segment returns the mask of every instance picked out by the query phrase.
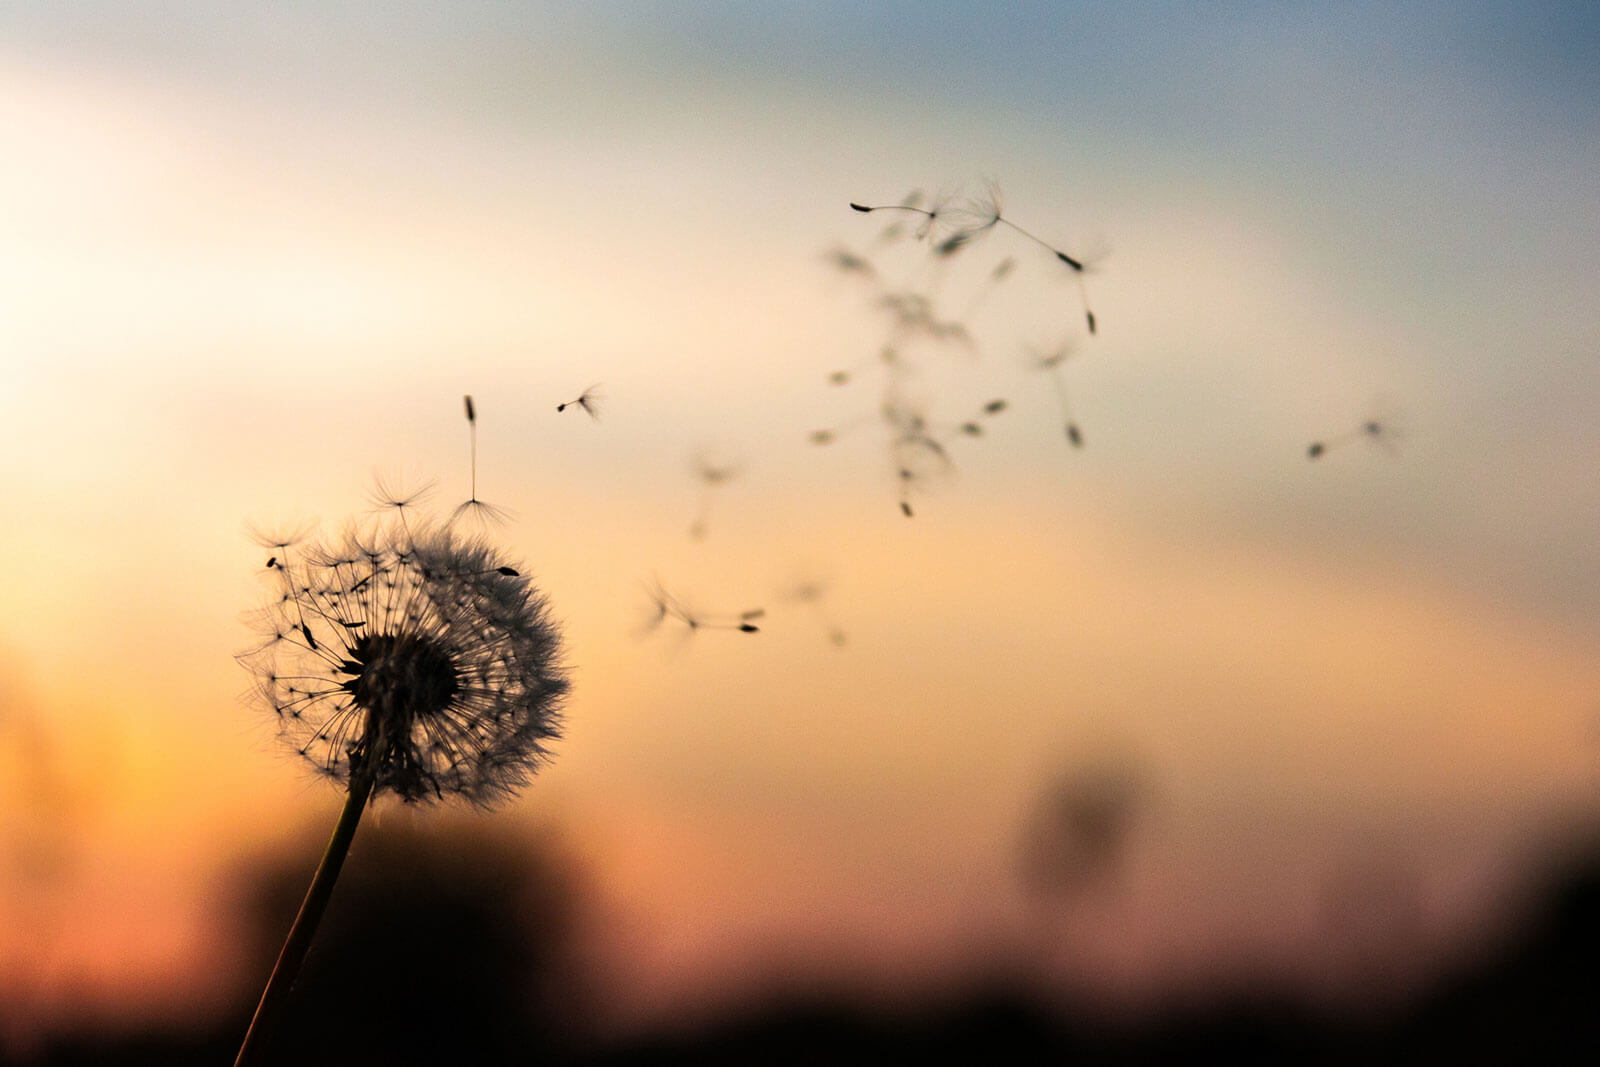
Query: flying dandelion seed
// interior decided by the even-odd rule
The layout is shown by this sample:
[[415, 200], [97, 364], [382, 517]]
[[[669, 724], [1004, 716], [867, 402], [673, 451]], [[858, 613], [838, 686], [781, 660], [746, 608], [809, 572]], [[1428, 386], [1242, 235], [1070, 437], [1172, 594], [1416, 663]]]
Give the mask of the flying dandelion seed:
[[469, 394], [463, 397], [465, 414], [469, 427], [470, 451], [470, 496], [454, 510], [450, 522], [454, 523], [464, 517], [475, 518], [480, 525], [485, 527], [491, 524], [503, 524], [509, 517], [509, 513], [502, 508], [479, 499], [476, 488], [477, 418], [473, 397]]
[[[347, 792], [344, 809], [256, 1010], [236, 1064], [259, 1062], [317, 928], [366, 805], [387, 792], [411, 804], [455, 798], [485, 809], [512, 796], [550, 756], [548, 744], [560, 736], [560, 710], [568, 688], [559, 635], [543, 596], [489, 545], [442, 528], [407, 524], [402, 505], [391, 503], [392, 516], [368, 532], [353, 528], [339, 538], [301, 550], [299, 539], [257, 538], [282, 556], [272, 571], [276, 596], [254, 617], [261, 640], [239, 660], [255, 676], [257, 701], [271, 711], [282, 738], [295, 753]], [[380, 486], [377, 498], [396, 498]]]
[[[903, 515], [914, 516], [913, 497], [953, 471], [956, 441], [984, 439], [992, 430], [988, 420], [1006, 408], [1001, 399], [954, 423], [932, 422], [919, 404], [904, 399], [927, 368], [922, 359], [931, 345], [956, 343], [973, 356], [981, 354], [980, 344], [967, 321], [999, 284], [1018, 275], [1032, 255], [1004, 254], [979, 273], [945, 269], [950, 258], [980, 241], [993, 241], [998, 230], [1008, 230], [1007, 239], [1037, 246], [1073, 274], [1090, 334], [1098, 327], [1083, 278], [1091, 269], [1086, 257], [1055, 246], [1013, 221], [1003, 205], [999, 187], [991, 181], [976, 195], [956, 199], [945, 193], [928, 200], [916, 193], [897, 203], [850, 201], [852, 211], [892, 218], [895, 226], [912, 225], [925, 250], [919, 277], [904, 286], [884, 284], [878, 271], [871, 307], [887, 319], [888, 334], [882, 348], [879, 415], [886, 432], [891, 472], [898, 477], [898, 504]], [[1073, 449], [1082, 449], [1085, 435], [1073, 413], [1056, 360], [1047, 360], [1039, 369], [1051, 373], [1065, 439]], [[970, 277], [978, 283], [964, 297], [965, 311], [953, 319], [939, 290], [948, 279]], [[864, 367], [846, 365], [828, 375], [830, 384], [843, 386], [866, 379]], [[829, 445], [841, 437], [841, 426], [836, 422], [811, 434], [812, 444]]]
[[[951, 214], [952, 195], [945, 192], [938, 193], [929, 202], [927, 207], [922, 207], [922, 193], [914, 192], [897, 204], [881, 205], [868, 205], [851, 201], [849, 207], [860, 213], [885, 212], [899, 212], [916, 217], [919, 221], [913, 235], [919, 240], [930, 239], [945, 226], [947, 214]], [[960, 228], [956, 227], [954, 233], [960, 233]]]
[[680, 624], [686, 637], [704, 630], [720, 630], [753, 633], [761, 632], [755, 621], [764, 618], [765, 610], [761, 608], [751, 609], [736, 614], [726, 615], [706, 614], [688, 607], [684, 601], [666, 590], [657, 578], [645, 586], [650, 605], [650, 615], [644, 627], [646, 633], [658, 630], [668, 623]]
[[876, 270], [868, 259], [843, 247], [836, 247], [825, 254], [824, 260], [843, 273], [852, 274], [859, 274], [870, 278], [876, 276]]
[[1004, 215], [998, 186], [990, 182], [984, 192], [952, 208], [946, 204], [937, 204], [927, 209], [912, 205], [871, 205], [851, 201], [850, 207], [857, 212], [868, 213], [886, 211], [911, 213], [924, 219], [917, 236], [926, 237], [938, 223], [949, 226], [952, 232], [935, 246], [936, 255], [948, 256], [982, 235], [1002, 225], [1045, 250], [1071, 270], [1075, 276], [1087, 329], [1091, 335], [1097, 334], [1097, 320], [1090, 306], [1083, 277], [1087, 269], [1084, 260], [1054, 246]]
[[847, 644], [847, 636], [842, 628], [837, 625], [827, 613], [823, 605], [828, 593], [826, 584], [815, 578], [805, 578], [796, 582], [782, 594], [782, 598], [791, 602], [804, 605], [810, 609], [827, 634], [830, 643], [837, 647], [842, 647]]
[[1358, 426], [1340, 435], [1312, 442], [1307, 449], [1307, 458], [1314, 461], [1332, 450], [1362, 440], [1381, 448], [1391, 456], [1399, 456], [1399, 444], [1406, 436], [1402, 418], [1391, 411], [1387, 402], [1380, 402], [1381, 415], [1365, 420]]
[[1033, 354], [1029, 361], [1031, 369], [1046, 373], [1050, 376], [1063, 424], [1065, 436], [1073, 448], [1079, 449], [1083, 448], [1083, 435], [1071, 409], [1067, 394], [1063, 366], [1075, 350], [1069, 341], [1049, 352]]
[[1017, 264], [1014, 257], [1008, 256], [1003, 259], [989, 272], [984, 281], [973, 293], [960, 317], [961, 320], [971, 319], [1003, 281], [1012, 275]]
[[560, 413], [573, 406], [583, 409], [593, 420], [599, 420], [603, 398], [600, 392], [601, 385], [597, 383], [588, 387], [575, 399], [561, 403], [556, 406], [556, 411]]
[[741, 469], [736, 465], [717, 465], [703, 453], [693, 457], [692, 468], [695, 478], [702, 485], [695, 517], [689, 528], [690, 537], [696, 540], [703, 540], [707, 534], [713, 493], [720, 487], [735, 478]]

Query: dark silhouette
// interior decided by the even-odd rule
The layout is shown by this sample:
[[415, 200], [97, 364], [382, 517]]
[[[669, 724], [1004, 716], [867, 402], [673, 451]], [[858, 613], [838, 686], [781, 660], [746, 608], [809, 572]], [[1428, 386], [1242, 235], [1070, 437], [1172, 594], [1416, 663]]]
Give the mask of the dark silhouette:
[[[411, 832], [384, 827], [354, 853], [322, 938], [310, 958], [276, 1062], [299, 1064], [598, 1064], [833, 1064], [955, 1062], [1111, 1064], [1218, 1063], [1372, 1064], [1459, 1063], [1592, 1063], [1600, 1051], [1600, 846], [1565, 867], [1521, 931], [1495, 952], [1383, 1014], [1320, 1012], [1262, 982], [1119, 1023], [1049, 1002], [1001, 970], [918, 1007], [886, 1012], [802, 977], [698, 1030], [618, 1040], [583, 1032], [584, 1004], [591, 992], [572, 953], [583, 881], [553, 842], [527, 847], [485, 836]], [[182, 1065], [227, 1062], [259, 975], [243, 976], [235, 1018], [197, 1021], [190, 1031], [57, 1038], [34, 1062], [52, 1065]], [[282, 934], [318, 844], [309, 838], [291, 863], [280, 859], [253, 874], [240, 897], [251, 939], [270, 948]]]
[[470, 394], [463, 397], [466, 418], [469, 424], [470, 452], [470, 494], [468, 499], [457, 506], [451, 517], [451, 523], [469, 515], [484, 525], [491, 523], [504, 523], [509, 515], [504, 509], [479, 499], [476, 488], [476, 410], [473, 398]]
[[666, 590], [659, 580], [653, 580], [646, 588], [651, 607], [650, 615], [646, 623], [646, 632], [654, 631], [669, 622], [681, 624], [686, 634], [691, 634], [704, 630], [733, 630], [746, 633], [756, 633], [760, 631], [754, 621], [765, 617], [765, 608], [748, 609], [735, 615], [706, 614], [690, 608], [680, 599]]
[[578, 407], [585, 411], [593, 420], [599, 420], [601, 403], [603, 398], [599, 391], [600, 385], [594, 384], [585, 389], [577, 398], [560, 403], [555, 407], [558, 413], [563, 412], [570, 407]]

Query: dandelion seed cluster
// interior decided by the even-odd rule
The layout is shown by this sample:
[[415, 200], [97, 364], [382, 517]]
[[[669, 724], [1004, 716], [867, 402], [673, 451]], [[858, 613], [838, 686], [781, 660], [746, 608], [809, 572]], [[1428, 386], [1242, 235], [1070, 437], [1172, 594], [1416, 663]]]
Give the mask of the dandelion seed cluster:
[[304, 547], [287, 539], [264, 539], [275, 551], [267, 566], [276, 586], [275, 599], [255, 618], [264, 640], [240, 659], [256, 677], [258, 698], [275, 713], [283, 738], [322, 773], [347, 786], [363, 775], [371, 777], [373, 796], [388, 790], [410, 803], [454, 796], [483, 807], [507, 798], [549, 757], [548, 743], [560, 735], [560, 707], [568, 688], [558, 634], [543, 596], [488, 546], [447, 529], [412, 529], [397, 519], [368, 534], [352, 530], [330, 543]]

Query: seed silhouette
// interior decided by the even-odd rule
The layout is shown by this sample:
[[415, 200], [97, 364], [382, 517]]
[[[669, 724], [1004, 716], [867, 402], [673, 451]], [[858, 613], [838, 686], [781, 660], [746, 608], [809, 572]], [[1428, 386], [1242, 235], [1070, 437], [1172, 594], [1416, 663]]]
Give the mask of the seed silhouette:
[[[1398, 415], [1389, 414], [1365, 420], [1356, 427], [1342, 434], [1314, 441], [1307, 448], [1307, 459], [1317, 460], [1331, 451], [1357, 441], [1364, 440], [1383, 449], [1392, 455], [1398, 455], [1397, 443], [1405, 436]], [[1378, 406], [1387, 411], [1388, 402], [1380, 402]]]
[[470, 394], [463, 396], [466, 417], [469, 424], [470, 456], [470, 494], [468, 499], [456, 507], [451, 517], [452, 523], [468, 516], [475, 518], [483, 525], [505, 522], [508, 516], [504, 509], [479, 499], [476, 489], [476, 462], [477, 448], [476, 425], [476, 410], [473, 398]]
[[571, 407], [579, 407], [593, 419], [597, 420], [600, 416], [602, 397], [599, 383], [588, 387], [575, 399], [558, 404], [555, 409], [560, 413]]
[[667, 591], [657, 578], [646, 587], [651, 606], [651, 614], [646, 626], [646, 630], [656, 630], [665, 624], [674, 622], [683, 626], [685, 634], [693, 634], [703, 630], [721, 630], [754, 633], [761, 632], [754, 620], [764, 617], [765, 609], [751, 609], [732, 615], [706, 614], [688, 607], [684, 601]]

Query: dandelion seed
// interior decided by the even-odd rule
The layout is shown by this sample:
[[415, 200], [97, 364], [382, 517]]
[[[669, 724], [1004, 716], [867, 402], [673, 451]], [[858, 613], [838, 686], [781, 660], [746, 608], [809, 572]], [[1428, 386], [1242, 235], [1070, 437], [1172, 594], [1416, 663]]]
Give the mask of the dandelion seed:
[[695, 518], [690, 527], [690, 536], [697, 541], [705, 538], [707, 532], [712, 495], [714, 491], [738, 475], [740, 468], [736, 465], [717, 465], [703, 453], [694, 457], [692, 464], [694, 475], [701, 484], [701, 491]]
[[900, 212], [916, 216], [922, 220], [918, 226], [916, 233], [918, 239], [928, 238], [942, 223], [950, 202], [950, 195], [943, 193], [937, 194], [927, 208], [921, 207], [921, 193], [912, 193], [899, 204], [883, 205], [868, 205], [852, 201], [849, 206], [857, 212], [870, 213], [883, 211]]
[[470, 452], [470, 494], [468, 499], [456, 507], [450, 520], [452, 524], [465, 517], [471, 517], [484, 527], [494, 524], [502, 524], [509, 519], [509, 512], [502, 508], [479, 499], [476, 490], [476, 412], [473, 399], [470, 394], [463, 397], [466, 417], [469, 424]]
[[840, 247], [830, 250], [825, 257], [826, 261], [842, 272], [860, 274], [869, 277], [875, 276], [876, 272], [870, 261], [863, 257], [845, 248]]
[[1004, 215], [998, 186], [990, 182], [984, 193], [968, 201], [961, 211], [969, 220], [970, 232], [983, 232], [999, 225], [1005, 226], [1054, 255], [1056, 259], [1070, 268], [1076, 274], [1088, 331], [1092, 335], [1096, 333], [1096, 321], [1088, 301], [1082, 277], [1086, 269], [1083, 260], [1055, 247], [1030, 231], [1023, 228]]
[[969, 231], [956, 231], [934, 246], [934, 254], [941, 257], [948, 257], [959, 251], [975, 238], [976, 234]]
[[408, 512], [413, 512], [430, 497], [436, 484], [432, 479], [413, 486], [408, 486], [379, 474], [374, 476], [373, 487], [368, 496], [374, 508], [380, 511], [393, 511], [404, 523]]
[[909, 500], [909, 496], [912, 484], [916, 477], [915, 473], [910, 468], [902, 467], [897, 472], [900, 487], [899, 506], [903, 515], [908, 518], [913, 517], [913, 510]]
[[246, 525], [247, 532], [251, 539], [263, 547], [276, 550], [280, 553], [305, 541], [315, 526], [307, 521], [285, 526], [266, 528], [253, 523]]
[[822, 604], [827, 595], [827, 586], [820, 580], [813, 578], [803, 578], [792, 585], [780, 595], [787, 601], [804, 605], [810, 609], [826, 632], [831, 643], [837, 647], [841, 647], [847, 643], [846, 633], [826, 614]]
[[575, 399], [558, 404], [556, 408], [558, 413], [564, 412], [567, 408], [576, 406], [582, 409], [594, 420], [599, 420], [603, 396], [599, 391], [601, 387], [598, 383], [588, 387]]
[[657, 578], [645, 588], [653, 610], [645, 628], [652, 632], [671, 620], [682, 625], [686, 636], [705, 630], [722, 630], [755, 633], [760, 631], [753, 621], [764, 617], [765, 609], [752, 609], [733, 615], [708, 615], [692, 609], [683, 601], [667, 591]]
[[1015, 257], [1007, 256], [993, 268], [981, 286], [976, 289], [961, 316], [963, 320], [972, 318], [981, 306], [999, 285], [1003, 281], [1012, 274], [1016, 265]]
[[[345, 789], [347, 802], [251, 1022], [235, 1064], [259, 1063], [317, 928], [367, 803], [388, 792], [411, 804], [454, 797], [484, 808], [510, 797], [549, 757], [548, 745], [560, 734], [560, 708], [568, 688], [558, 632], [542, 596], [487, 544], [461, 537], [446, 528], [410, 528], [396, 517], [365, 536], [354, 532], [283, 561], [274, 571], [278, 595], [254, 618], [266, 640], [239, 660], [255, 676], [259, 701], [274, 714], [286, 746]], [[292, 631], [302, 634], [304, 643], [282, 639]]]
[[1399, 453], [1398, 444], [1406, 436], [1402, 418], [1392, 411], [1392, 405], [1384, 398], [1375, 403], [1384, 412], [1378, 416], [1365, 420], [1358, 426], [1343, 434], [1312, 442], [1307, 449], [1307, 458], [1314, 461], [1332, 450], [1359, 440], [1365, 440], [1396, 457]]
[[473, 497], [461, 503], [452, 512], [450, 521], [453, 525], [465, 518], [473, 520], [481, 528], [506, 524], [511, 519], [511, 512], [504, 508]]
[[1046, 353], [1034, 353], [1029, 360], [1029, 366], [1033, 370], [1049, 374], [1062, 420], [1065, 437], [1074, 449], [1081, 449], [1083, 445], [1083, 436], [1069, 404], [1063, 373], [1066, 362], [1076, 351], [1069, 341]]

